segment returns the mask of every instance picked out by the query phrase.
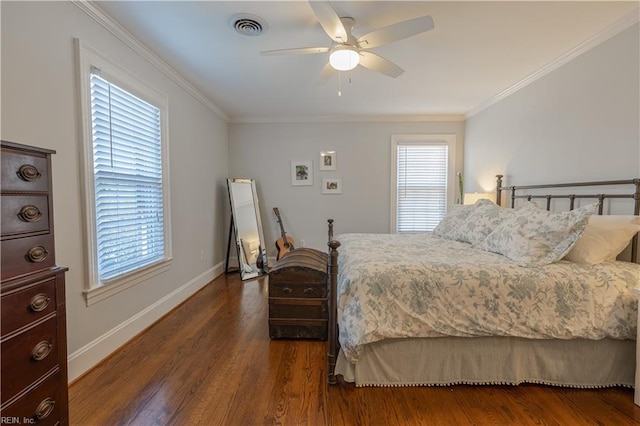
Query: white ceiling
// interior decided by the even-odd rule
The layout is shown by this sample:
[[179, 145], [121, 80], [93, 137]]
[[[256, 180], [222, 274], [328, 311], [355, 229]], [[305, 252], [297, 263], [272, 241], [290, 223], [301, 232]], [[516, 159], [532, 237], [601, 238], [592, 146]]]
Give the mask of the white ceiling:
[[[193, 1], [100, 1], [98, 6], [171, 66], [223, 111], [231, 122], [329, 117], [464, 115], [561, 57], [590, 38], [638, 10], [638, 1], [497, 2], [362, 1], [330, 2], [339, 15], [353, 17], [357, 23], [353, 34], [358, 36], [383, 26], [424, 15], [431, 15], [435, 23], [434, 30], [372, 50], [405, 69], [405, 73], [394, 79], [360, 67], [341, 75], [342, 96], [338, 97], [338, 72], [324, 85], [318, 85], [316, 79], [328, 59], [328, 54], [293, 56], [260, 56], [259, 51], [299, 47], [331, 46], [331, 42], [306, 1]], [[268, 28], [261, 36], [253, 37], [237, 34], [230, 23], [231, 16], [238, 13], [251, 13], [266, 21]]]

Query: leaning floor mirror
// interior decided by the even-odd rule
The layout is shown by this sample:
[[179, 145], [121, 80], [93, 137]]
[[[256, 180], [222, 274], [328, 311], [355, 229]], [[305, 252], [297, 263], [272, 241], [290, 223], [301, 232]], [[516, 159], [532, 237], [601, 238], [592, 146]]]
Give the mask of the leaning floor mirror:
[[239, 269], [242, 280], [254, 278], [266, 273], [268, 269], [267, 265], [266, 246], [262, 227], [255, 181], [251, 179], [228, 178], [227, 181], [232, 217], [228, 244], [226, 269], [228, 272], [229, 257], [231, 250], [231, 232], [234, 234]]

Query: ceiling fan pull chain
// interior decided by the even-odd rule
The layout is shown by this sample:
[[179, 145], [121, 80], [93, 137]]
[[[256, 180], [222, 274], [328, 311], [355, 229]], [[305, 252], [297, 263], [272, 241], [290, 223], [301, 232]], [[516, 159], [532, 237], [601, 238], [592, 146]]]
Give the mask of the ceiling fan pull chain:
[[341, 89], [341, 71], [338, 71], [338, 97], [340, 97], [342, 96]]

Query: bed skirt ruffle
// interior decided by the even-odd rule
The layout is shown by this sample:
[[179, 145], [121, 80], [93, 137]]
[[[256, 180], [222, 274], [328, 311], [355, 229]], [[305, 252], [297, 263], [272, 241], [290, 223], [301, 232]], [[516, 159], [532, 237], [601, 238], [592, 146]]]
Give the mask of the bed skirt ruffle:
[[527, 383], [579, 388], [597, 388], [615, 386], [635, 387], [636, 341], [607, 339], [597, 340], [574, 339], [570, 340], [542, 340], [501, 337], [478, 337], [474, 338], [443, 337], [437, 338], [398, 339], [386, 340], [365, 345], [360, 358], [357, 362], [349, 362], [341, 350], [338, 356], [335, 375], [342, 375], [345, 381], [354, 383], [359, 386], [446, 386], [462, 384], [471, 385], [515, 385]]

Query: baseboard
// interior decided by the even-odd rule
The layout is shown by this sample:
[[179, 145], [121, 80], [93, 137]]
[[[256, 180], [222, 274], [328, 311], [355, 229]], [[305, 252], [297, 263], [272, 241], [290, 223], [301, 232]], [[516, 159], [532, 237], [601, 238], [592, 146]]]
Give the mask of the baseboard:
[[140, 312], [119, 325], [68, 356], [68, 382], [71, 383], [83, 375], [105, 358], [162, 317], [214, 279], [224, 273], [224, 263], [220, 262], [212, 268], [208, 270], [186, 283]]

